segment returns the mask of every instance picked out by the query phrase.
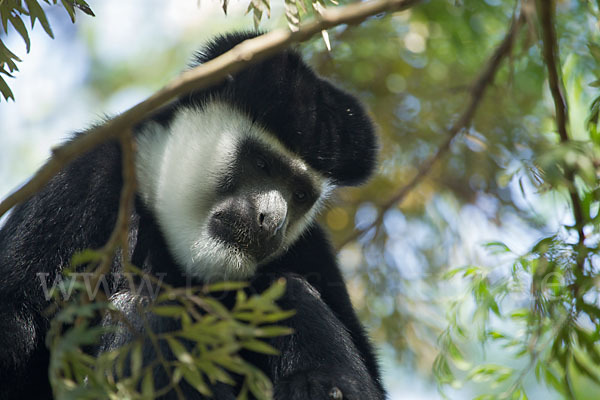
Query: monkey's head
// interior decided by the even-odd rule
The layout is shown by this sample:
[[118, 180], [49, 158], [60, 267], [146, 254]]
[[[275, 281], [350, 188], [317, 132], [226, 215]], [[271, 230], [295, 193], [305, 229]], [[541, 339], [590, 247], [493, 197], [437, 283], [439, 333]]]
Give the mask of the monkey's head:
[[[302, 61], [296, 52], [288, 50], [251, 66], [216, 86], [183, 97], [140, 126], [137, 136], [138, 140], [137, 170], [141, 196], [147, 207], [154, 213], [173, 256], [186, 271], [206, 281], [249, 278], [259, 266], [284, 253], [313, 221], [325, 198], [335, 186], [357, 184], [365, 180], [374, 169], [377, 145], [372, 123], [361, 105], [355, 98], [315, 75]], [[218, 56], [253, 34], [235, 34], [221, 37], [206, 46], [196, 61], [201, 63]]]

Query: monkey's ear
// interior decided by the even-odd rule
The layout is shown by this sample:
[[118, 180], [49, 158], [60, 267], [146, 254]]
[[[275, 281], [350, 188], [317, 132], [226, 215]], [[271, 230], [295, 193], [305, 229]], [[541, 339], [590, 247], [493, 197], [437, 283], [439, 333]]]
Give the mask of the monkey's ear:
[[[253, 93], [246, 102], [253, 110], [253, 114], [289, 148], [300, 156], [311, 166], [338, 185], [356, 185], [365, 181], [372, 173], [376, 164], [378, 145], [374, 125], [363, 106], [356, 97], [338, 88], [328, 81], [317, 76], [302, 60], [297, 52], [288, 50], [273, 57], [268, 61], [259, 64], [244, 72], [248, 77], [247, 93]], [[255, 96], [258, 87], [262, 96]]]
[[322, 86], [319, 96], [317, 111], [317, 131], [320, 131], [317, 140], [324, 144], [319, 150], [321, 157], [314, 162], [322, 164], [319, 169], [325, 168], [332, 179], [339, 185], [356, 185], [362, 183], [372, 174], [375, 169], [379, 144], [375, 132], [374, 124], [361, 103], [353, 96], [334, 86], [325, 80], [321, 80]]
[[329, 82], [316, 76], [313, 71], [304, 64], [295, 52], [287, 52], [272, 59], [269, 65], [265, 64], [261, 75], [256, 69], [256, 75], [250, 80], [253, 82], [252, 93], [264, 79], [260, 76], [269, 76], [271, 80], [260, 84], [262, 96], [247, 102], [253, 110], [253, 114], [259, 116], [259, 121], [278, 136], [285, 145], [300, 156], [313, 168], [332, 180], [334, 184], [343, 186], [360, 184], [370, 176], [375, 168], [378, 149], [379, 148], [374, 125], [361, 103], [353, 96], [338, 88]]

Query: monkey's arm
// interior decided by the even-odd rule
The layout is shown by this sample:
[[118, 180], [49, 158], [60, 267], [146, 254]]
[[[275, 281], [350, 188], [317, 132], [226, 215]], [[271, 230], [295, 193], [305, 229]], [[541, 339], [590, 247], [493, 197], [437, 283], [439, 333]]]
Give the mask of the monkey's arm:
[[356, 346], [352, 334], [321, 298], [319, 292], [302, 277], [291, 275], [283, 275], [288, 283], [286, 293], [279, 303], [282, 308], [295, 310], [296, 314], [288, 320], [281, 322], [295, 330], [292, 335], [277, 337], [270, 343], [281, 352], [280, 356], [270, 358], [269, 365], [275, 390], [274, 399], [279, 400], [338, 399], [340, 392], [344, 399], [355, 400], [377, 400], [385, 398], [385, 394], [377, 385], [376, 379], [372, 377], [365, 362], [364, 355]]
[[[315, 225], [306, 232], [285, 256], [261, 269], [256, 280], [257, 286], [260, 279], [272, 281], [279, 277], [285, 277], [288, 283], [285, 295], [279, 302], [283, 309], [296, 309], [296, 315], [283, 323], [297, 331], [292, 337], [276, 339], [275, 345], [282, 352], [280, 364], [274, 371], [274, 379], [279, 379], [290, 374], [290, 370], [303, 371], [314, 370], [315, 380], [320, 376], [335, 382], [336, 376], [344, 376], [342, 380], [350, 393], [358, 387], [361, 399], [383, 399], [385, 396], [375, 355], [365, 332], [355, 313], [331, 247], [321, 228]], [[344, 398], [354, 398], [348, 393], [344, 393]], [[290, 383], [289, 379], [284, 381]]]

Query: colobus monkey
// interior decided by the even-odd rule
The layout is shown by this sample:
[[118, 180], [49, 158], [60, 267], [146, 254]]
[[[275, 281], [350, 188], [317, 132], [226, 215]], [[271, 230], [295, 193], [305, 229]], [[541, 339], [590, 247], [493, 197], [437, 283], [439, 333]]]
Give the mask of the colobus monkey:
[[[182, 96], [139, 124], [134, 131], [136, 146], [137, 194], [130, 226], [131, 251], [133, 264], [175, 286], [231, 280], [249, 280], [251, 289], [259, 293], [280, 277], [287, 280], [286, 294], [278, 302], [282, 308], [296, 310], [296, 315], [279, 323], [293, 328], [293, 334], [272, 339], [269, 343], [280, 351], [277, 357], [247, 351], [243, 357], [264, 371], [274, 384], [275, 400], [298, 400], [339, 398], [340, 391], [344, 399], [385, 399], [375, 354], [351, 305], [333, 250], [315, 217], [328, 194], [337, 186], [355, 185], [364, 181], [374, 169], [377, 145], [373, 124], [357, 99], [316, 75], [293, 50], [285, 50], [251, 66], [212, 87]], [[32, 198], [14, 208], [0, 232], [0, 399], [43, 399], [52, 397], [48, 376], [49, 354], [44, 342], [50, 319], [43, 311], [50, 305], [43, 293], [40, 275], [50, 284], [68, 264], [73, 254], [86, 248], [99, 248], [106, 243], [115, 223], [122, 184], [121, 150], [117, 141], [101, 145], [69, 164]], [[206, 62], [256, 34], [238, 33], [219, 36], [203, 48], [196, 58], [196, 64]], [[134, 322], [140, 319], [125, 287], [117, 280], [110, 289], [114, 303]], [[98, 351], [116, 348], [129, 340], [125, 332], [105, 336]], [[151, 325], [161, 333], [177, 328], [177, 321], [152, 315]], [[234, 399], [239, 388], [218, 384], [214, 389], [216, 399]], [[169, 383], [163, 370], [154, 376], [157, 389]], [[181, 384], [187, 398], [203, 398], [194, 389]], [[119, 258], [114, 260], [113, 273], [122, 268]]]

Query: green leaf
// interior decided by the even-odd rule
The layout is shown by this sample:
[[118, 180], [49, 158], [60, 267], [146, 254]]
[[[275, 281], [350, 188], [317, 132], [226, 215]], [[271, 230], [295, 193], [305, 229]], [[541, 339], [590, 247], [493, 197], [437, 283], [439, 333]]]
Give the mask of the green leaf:
[[211, 362], [200, 360], [196, 360], [195, 364], [199, 369], [207, 375], [213, 384], [217, 381], [225, 383], [229, 385], [235, 385], [235, 380], [224, 370], [218, 366]]
[[259, 315], [255, 312], [236, 312], [233, 314], [236, 319], [244, 321], [263, 323], [270, 323], [277, 322], [289, 318], [295, 314], [295, 310], [291, 310], [285, 311], [274, 312], [264, 315]]
[[288, 25], [291, 31], [294, 32], [299, 29], [300, 19], [299, 9], [296, 0], [285, 0], [285, 14]]
[[578, 370], [584, 375], [591, 379], [591, 380], [597, 384], [600, 384], [600, 379], [597, 373], [593, 371], [587, 366], [583, 360], [580, 360], [578, 355], [576, 353], [572, 358], [572, 359], [577, 370]]
[[11, 16], [11, 10], [9, 6], [0, 6], [0, 22], [2, 25], [5, 34], [9, 33], [8, 32], [8, 21]]
[[151, 312], [155, 314], [161, 316], [172, 317], [176, 317], [186, 312], [182, 306], [174, 305], [161, 305], [159, 306], [155, 306], [151, 308]]
[[446, 347], [446, 350], [454, 365], [459, 369], [465, 371], [471, 367], [471, 363], [467, 362], [459, 349], [453, 341], [449, 340]]
[[7, 100], [12, 99], [14, 102], [14, 96], [11, 90], [3, 78], [3, 77], [0, 76], [0, 92], [6, 101]]
[[600, 63], [600, 46], [597, 44], [592, 42], [588, 42], [588, 47], [592, 56], [596, 61], [598, 63]]
[[193, 387], [200, 393], [208, 397], [212, 397], [212, 393], [202, 376], [195, 366], [182, 365], [181, 370], [184, 379]]
[[27, 5], [31, 21], [32, 29], [34, 26], [35, 20], [39, 19], [42, 26], [50, 38], [54, 38], [54, 36], [49, 23], [45, 14], [43, 10], [39, 4], [36, 0], [25, 0]]
[[279, 355], [279, 351], [270, 345], [262, 341], [258, 340], [252, 340], [242, 341], [242, 347], [255, 352], [271, 355]]
[[225, 357], [221, 356], [214, 358], [214, 362], [222, 366], [228, 370], [237, 374], [242, 375], [246, 374], [248, 366], [243, 360], [237, 357]]
[[267, 326], [263, 327], [257, 328], [253, 332], [256, 337], [272, 337], [283, 336], [293, 334], [294, 330], [290, 328], [282, 326]]
[[[589, 115], [588, 116], [586, 120], [586, 125], [589, 129], [593, 127], [596, 127], [600, 113], [600, 96], [594, 99], [590, 107]], [[598, 143], [597, 139], [595, 143]]]
[[183, 345], [177, 339], [167, 336], [166, 340], [169, 346], [179, 361], [187, 365], [193, 365], [193, 358]]
[[487, 331], [486, 334], [489, 338], [496, 340], [502, 339], [506, 339], [506, 335], [494, 330], [489, 330], [491, 331]]
[[512, 393], [512, 397], [511, 395], [512, 400], [527, 400], [528, 398], [523, 388], [518, 388]]
[[130, 363], [131, 369], [131, 373], [135, 376], [139, 376], [141, 372], [143, 360], [142, 353], [142, 343], [137, 341], [133, 347], [131, 353], [131, 359]]
[[205, 293], [206, 292], [231, 291], [242, 289], [248, 286], [248, 282], [223, 281], [225, 282], [220, 282], [208, 285], [204, 289]]
[[555, 235], [541, 239], [533, 246], [532, 251], [534, 253], [542, 254], [547, 252], [553, 245], [556, 239]]
[[484, 248], [485, 247], [493, 254], [510, 253], [511, 251], [509, 247], [504, 243], [499, 241], [492, 241], [494, 242], [489, 242], [484, 244]]
[[26, 50], [29, 54], [30, 48], [30, 41], [28, 33], [25, 25], [21, 18], [17, 16], [12, 16], [11, 14], [10, 20], [13, 26], [24, 40], [26, 45]]
[[260, 22], [262, 18], [262, 13], [266, 10], [269, 17], [270, 15], [270, 6], [268, 0], [251, 0], [251, 1], [246, 11], [247, 15], [251, 10], [253, 13], [253, 17], [255, 29], [258, 29]]
[[90, 7], [86, 1], [82, 0], [75, 0], [75, 1], [74, 5], [79, 9], [86, 14], [90, 16], [95, 17], [95, 15]]
[[266, 300], [275, 301], [281, 298], [285, 292], [286, 287], [286, 283], [285, 279], [280, 279], [274, 283], [265, 291], [261, 294], [261, 298]]
[[226, 318], [230, 315], [230, 311], [218, 300], [214, 298], [208, 297], [202, 297], [202, 301], [207, 304], [207, 311], [213, 313], [217, 316], [222, 318]]
[[541, 375], [543, 371], [542, 361], [537, 361], [537, 362], [534, 369], [535, 371], [536, 382], [540, 383], [542, 378]]
[[296, 310], [290, 310], [286, 311], [282, 311], [270, 313], [264, 316], [261, 316], [260, 321], [262, 323], [272, 323], [287, 319], [291, 317], [296, 314]]
[[452, 278], [459, 273], [465, 270], [466, 267], [459, 267], [448, 270], [442, 276], [444, 280], [450, 279]]
[[[10, 73], [18, 70], [17, 66], [16, 66], [15, 62], [21, 62], [20, 58], [18, 57], [7, 48], [0, 39], [0, 60], [3, 60], [4, 64], [8, 66]], [[0, 67], [3, 73], [9, 75], [4, 69], [2, 64], [0, 62]]]
[[147, 368], [145, 372], [144, 377], [142, 381], [142, 393], [145, 398], [154, 398], [153, 393], [154, 395], [154, 380], [153, 371], [151, 368]]
[[560, 393], [563, 393], [563, 386], [560, 380], [556, 375], [554, 371], [544, 362], [542, 362], [542, 368], [544, 372], [544, 374], [545, 382], [548, 384]]
[[434, 361], [433, 366], [433, 371], [438, 381], [442, 383], [448, 384], [454, 381], [455, 377], [449, 365], [446, 356], [440, 352]]
[[252, 365], [248, 364], [248, 367], [250, 371], [247, 377], [246, 381], [251, 392], [258, 400], [267, 400], [272, 399], [273, 395], [273, 390], [271, 382], [268, 378], [261, 370], [256, 367]]
[[589, 316], [592, 320], [596, 319], [596, 320], [600, 321], [600, 309], [597, 307], [584, 302], [585, 301], [581, 301], [577, 303], [577, 305], [580, 309], [589, 315]]
[[61, 0], [61, 2], [63, 6], [69, 15], [70, 18], [72, 23], [74, 23], [76, 18], [75, 13], [74, 6], [72, 0]]
[[476, 367], [468, 374], [467, 379], [471, 380], [474, 382], [490, 382], [494, 384], [500, 383], [507, 380], [513, 376], [514, 370], [510, 368], [504, 366], [492, 364], [487, 364]]
[[570, 352], [567, 350], [571, 347], [571, 342], [569, 338], [571, 331], [569, 325], [565, 324], [562, 329], [560, 329], [555, 338], [551, 348], [551, 355], [558, 360], [560, 364], [563, 368], [567, 367], [568, 360]]

